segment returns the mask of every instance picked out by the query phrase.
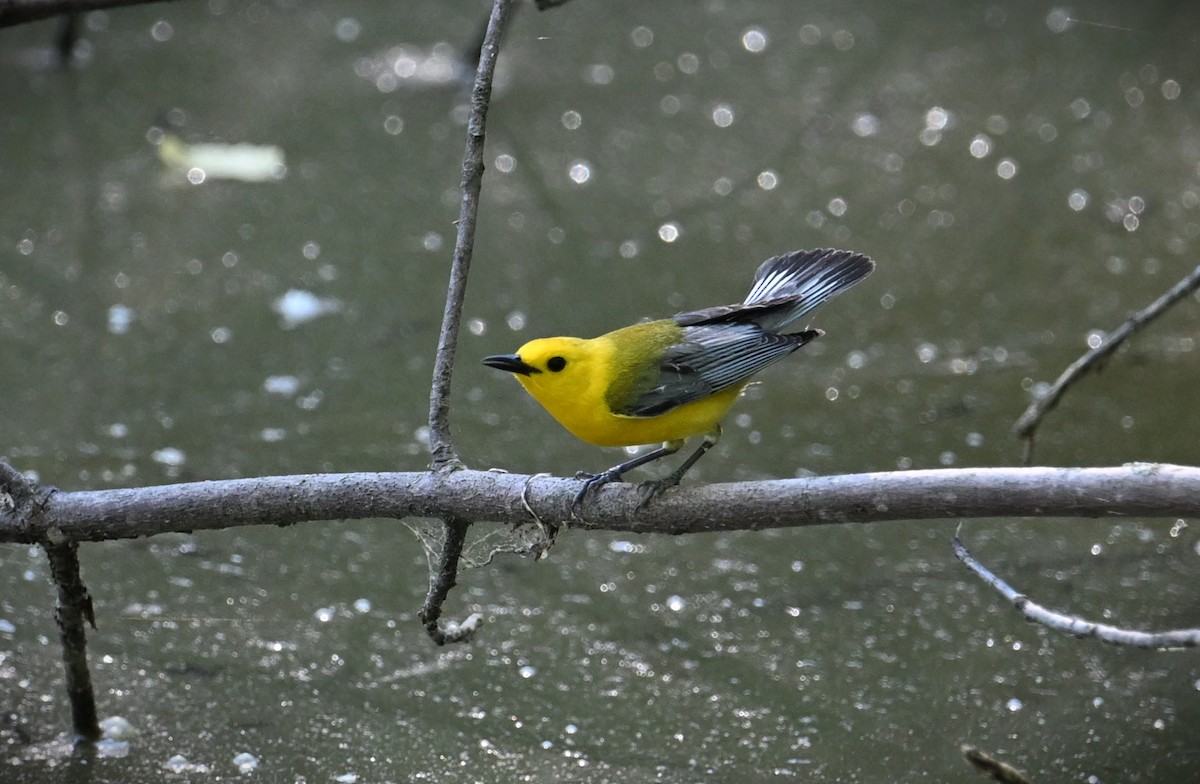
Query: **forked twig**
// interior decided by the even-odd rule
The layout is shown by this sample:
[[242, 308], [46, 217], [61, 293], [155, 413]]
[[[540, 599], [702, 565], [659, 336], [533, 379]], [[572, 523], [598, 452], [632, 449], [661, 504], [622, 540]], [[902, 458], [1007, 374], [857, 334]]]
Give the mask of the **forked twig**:
[[1028, 466], [1032, 459], [1033, 444], [1037, 428], [1046, 414], [1055, 407], [1069, 387], [1090, 370], [1098, 366], [1127, 339], [1160, 315], [1177, 302], [1200, 287], [1200, 265], [1146, 308], [1133, 314], [1119, 327], [1108, 335], [1095, 347], [1091, 349], [1068, 366], [1045, 393], [1037, 396], [1011, 427], [1016, 436], [1024, 441], [1023, 463]]

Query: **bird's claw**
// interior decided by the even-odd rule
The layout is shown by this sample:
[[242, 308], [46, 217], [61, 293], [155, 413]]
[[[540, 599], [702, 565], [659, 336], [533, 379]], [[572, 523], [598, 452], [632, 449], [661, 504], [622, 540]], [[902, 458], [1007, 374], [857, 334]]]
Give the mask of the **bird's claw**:
[[667, 490], [679, 484], [680, 479], [672, 477], [667, 477], [662, 479], [645, 481], [639, 485], [639, 492], [640, 500], [638, 506], [639, 509], [648, 505], [650, 501], [662, 494]]
[[[580, 512], [584, 501], [588, 494], [602, 486], [611, 483], [621, 481], [622, 473], [611, 469], [597, 474], [593, 474], [581, 471], [576, 474], [576, 478], [583, 481], [583, 485], [574, 497], [572, 504], [572, 515], [578, 519], [582, 519]], [[639, 484], [639, 499], [638, 508], [644, 508], [651, 501], [669, 489], [679, 484], [680, 477], [673, 475], [660, 479], [647, 481]]]
[[582, 519], [580, 514], [584, 500], [590, 492], [606, 484], [619, 481], [623, 474], [609, 470], [596, 474], [581, 471], [576, 474], [576, 478], [583, 481], [583, 485], [574, 497], [572, 504], [572, 515], [577, 518]]

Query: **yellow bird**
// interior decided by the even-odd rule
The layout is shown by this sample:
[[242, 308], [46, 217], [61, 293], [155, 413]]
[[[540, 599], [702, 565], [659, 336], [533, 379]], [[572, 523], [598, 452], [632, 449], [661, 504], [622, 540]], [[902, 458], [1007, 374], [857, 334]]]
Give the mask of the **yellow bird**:
[[791, 252], [768, 259], [756, 271], [752, 287], [743, 303], [681, 313], [669, 318], [631, 325], [594, 338], [554, 337], [531, 340], [514, 353], [484, 357], [484, 365], [513, 373], [522, 386], [566, 429], [585, 442], [607, 447], [662, 443], [661, 447], [594, 475], [580, 474], [587, 480], [575, 498], [577, 506], [591, 489], [620, 480], [625, 472], [680, 451], [688, 437], [705, 434], [700, 446], [673, 472], [662, 479], [643, 484], [643, 504], [678, 481], [717, 442], [721, 434], [720, 421], [755, 374], [824, 334], [819, 329], [785, 330], [815, 308], [854, 285], [872, 271], [876, 264], [865, 255], [841, 250], [821, 249]]

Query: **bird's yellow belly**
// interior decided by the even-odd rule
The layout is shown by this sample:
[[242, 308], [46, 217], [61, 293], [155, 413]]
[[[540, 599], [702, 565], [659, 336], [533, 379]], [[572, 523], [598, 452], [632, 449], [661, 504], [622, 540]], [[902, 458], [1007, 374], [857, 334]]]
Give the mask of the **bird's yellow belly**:
[[649, 417], [637, 417], [613, 414], [604, 405], [570, 406], [551, 406], [541, 401], [550, 413], [569, 431], [579, 439], [595, 445], [612, 447], [648, 444], [682, 439], [709, 432], [728, 411], [739, 395], [742, 387], [738, 386], [724, 390], [708, 397], [679, 406], [663, 414]]

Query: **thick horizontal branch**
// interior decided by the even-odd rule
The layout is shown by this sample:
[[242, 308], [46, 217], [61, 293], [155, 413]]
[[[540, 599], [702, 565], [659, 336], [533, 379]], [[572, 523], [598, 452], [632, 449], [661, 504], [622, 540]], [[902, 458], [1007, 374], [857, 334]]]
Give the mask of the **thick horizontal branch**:
[[0, 504], [0, 543], [36, 543], [133, 538], [161, 533], [220, 529], [252, 525], [284, 525], [317, 520], [424, 517], [519, 524], [533, 522], [587, 529], [674, 534], [905, 520], [992, 517], [1200, 517], [1200, 468], [1160, 464], [1132, 464], [1105, 468], [981, 468], [872, 473], [785, 480], [680, 487], [640, 509], [638, 487], [626, 484], [607, 485], [584, 505], [582, 521], [571, 517], [571, 503], [580, 483], [572, 479], [469, 470], [414, 473], [364, 473], [301, 475], [189, 483], [140, 488], [52, 493], [32, 516], [20, 514], [19, 507]]

